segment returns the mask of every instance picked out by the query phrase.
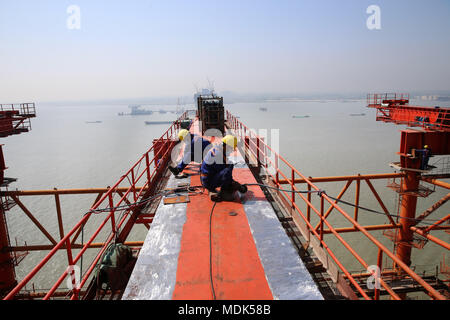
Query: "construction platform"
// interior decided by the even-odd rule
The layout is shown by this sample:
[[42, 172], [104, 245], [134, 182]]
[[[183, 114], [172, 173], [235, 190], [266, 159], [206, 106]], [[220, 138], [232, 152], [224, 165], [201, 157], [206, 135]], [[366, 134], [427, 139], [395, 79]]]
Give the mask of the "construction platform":
[[[212, 216], [213, 203], [206, 192], [195, 192], [183, 199], [181, 203], [169, 203], [161, 199], [132, 274], [122, 297], [123, 300], [209, 300], [215, 298], [219, 300], [322, 300], [323, 297], [277, 217], [275, 211], [259, 186], [249, 186], [246, 195], [236, 192], [234, 201], [216, 203]], [[236, 151], [231, 157], [234, 164], [233, 178], [242, 184], [257, 183], [249, 168], [240, 154]], [[181, 185], [200, 186], [199, 164], [193, 162], [184, 170], [189, 176], [183, 179], [176, 179], [172, 174], [165, 188], [176, 188]], [[191, 133], [199, 134], [198, 122], [191, 126]]]

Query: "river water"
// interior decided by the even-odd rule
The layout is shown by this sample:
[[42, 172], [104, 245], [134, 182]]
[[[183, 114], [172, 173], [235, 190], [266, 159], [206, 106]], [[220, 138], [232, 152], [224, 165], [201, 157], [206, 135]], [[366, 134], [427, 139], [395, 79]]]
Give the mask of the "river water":
[[[90, 188], [111, 186], [149, 149], [154, 138], [159, 138], [169, 125], [145, 125], [145, 120], [171, 120], [177, 117], [173, 113], [139, 116], [118, 116], [118, 112], [129, 112], [127, 105], [82, 105], [62, 106], [40, 104], [36, 105], [37, 117], [32, 120], [32, 131], [3, 139], [6, 165], [6, 176], [19, 179], [8, 189], [33, 190], [43, 189]], [[269, 130], [279, 130], [279, 152], [304, 175], [313, 177], [395, 172], [388, 164], [397, 160], [400, 141], [400, 130], [406, 127], [375, 121], [375, 110], [366, 108], [365, 101], [304, 101], [253, 103], [235, 103], [225, 107], [250, 128]], [[20, 244], [50, 244], [19, 208], [15, 207], [7, 213], [11, 242]], [[22, 201], [55, 238], [59, 238], [54, 197], [20, 197]], [[92, 204], [96, 195], [68, 195], [61, 198], [65, 232], [69, 231]], [[418, 272], [426, 271], [433, 273], [446, 251], [429, 241], [423, 250], [413, 250], [413, 260]], [[65, 252], [61, 252], [35, 277], [35, 288], [47, 288], [54, 283], [66, 266]], [[359, 235], [350, 233], [343, 236], [371, 265], [376, 263], [376, 248]], [[387, 180], [372, 182], [390, 212], [396, 215], [398, 208], [398, 196], [393, 190], [386, 187]], [[33, 252], [28, 255], [16, 270], [19, 280], [46, 254]], [[362, 184], [360, 205], [382, 212], [374, 197], [366, 185]], [[421, 213], [446, 194], [443, 190], [438, 189], [427, 198], [419, 198], [417, 213]], [[332, 241], [331, 246], [344, 260], [352, 271], [364, 271], [363, 267], [354, 261], [338, 243]], [[381, 224], [387, 222], [386, 217], [359, 210], [359, 221], [363, 224]], [[341, 183], [318, 184], [331, 195], [336, 196], [345, 184]], [[131, 235], [131, 240], [144, 240], [146, 228], [138, 225]], [[330, 221], [339, 226], [350, 226], [335, 212], [330, 215]], [[447, 203], [435, 214], [431, 215], [429, 219], [440, 219], [450, 210]], [[385, 245], [392, 249], [392, 242], [380, 232], [371, 232]], [[354, 202], [354, 183], [343, 199]], [[175, 110], [176, 106], [153, 106], [157, 109]], [[449, 234], [437, 231], [436, 235], [449, 240]], [[441, 161], [438, 156], [430, 159], [430, 164]], [[341, 206], [353, 215], [354, 208]], [[265, 107], [268, 111], [261, 111], [259, 107]], [[101, 123], [86, 123], [91, 121], [101, 121]], [[100, 235], [96, 242], [103, 241]]]

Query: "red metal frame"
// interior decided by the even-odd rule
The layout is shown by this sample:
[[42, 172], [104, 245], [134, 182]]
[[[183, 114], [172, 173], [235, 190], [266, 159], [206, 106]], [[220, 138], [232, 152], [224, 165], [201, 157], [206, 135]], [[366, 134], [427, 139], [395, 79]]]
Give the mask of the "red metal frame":
[[[265, 168], [269, 165], [276, 170], [274, 174], [267, 172], [275, 186], [281, 187], [280, 176], [284, 177], [283, 184], [287, 182], [292, 190], [299, 191], [296, 186], [296, 177], [298, 177], [307, 184], [308, 190], [316, 190], [320, 197], [320, 209], [316, 208], [311, 202], [311, 198], [299, 193], [297, 197], [284, 191], [278, 193], [292, 208], [292, 217], [297, 226], [306, 225], [309, 237], [315, 238], [323, 249], [345, 275], [346, 277], [359, 293], [366, 299], [371, 299], [365, 291], [328, 245], [328, 243], [336, 244], [336, 240], [353, 255], [356, 260], [366, 269], [369, 267], [369, 263], [364, 260], [347, 241], [344, 240], [337, 229], [333, 227], [327, 219], [324, 210], [324, 203], [330, 204], [330, 209], [334, 209], [340, 213], [342, 217], [351, 223], [355, 231], [359, 232], [367, 238], [379, 251], [379, 257], [382, 255], [387, 258], [391, 259], [393, 264], [397, 266], [400, 271], [403, 275], [412, 279], [420, 285], [428, 295], [434, 299], [447, 299], [431, 286], [391, 251], [372, 235], [368, 231], [365, 227], [360, 224], [353, 218], [325, 193], [321, 192], [320, 188], [303, 175], [286, 160], [276, 152], [259, 137], [229, 112], [227, 110], [227, 122], [229, 127], [234, 130], [234, 134], [238, 136], [243, 141], [246, 148], [258, 162], [264, 163]], [[387, 285], [383, 279], [380, 279], [381, 286], [390, 294], [393, 299], [401, 299], [401, 296], [395, 293], [393, 289]], [[311, 223], [310, 217], [311, 211], [317, 215], [320, 220], [318, 227], [314, 227]], [[302, 200], [308, 210], [306, 216], [297, 204], [296, 199]], [[324, 236], [325, 230], [325, 226], [328, 227], [327, 233], [335, 237], [330, 240], [325, 240]], [[398, 226], [392, 225], [393, 229]]]
[[[413, 280], [423, 287], [425, 292], [434, 299], [444, 299], [446, 298], [418, 275], [407, 265], [370, 233], [371, 230], [398, 229], [398, 225], [390, 218], [390, 224], [378, 226], [362, 226], [358, 221], [358, 210], [354, 211], [353, 217], [344, 210], [314, 183], [317, 179], [305, 177], [252, 131], [227, 111], [227, 124], [241, 140], [258, 165], [275, 168], [275, 172], [268, 173], [274, 185], [280, 187], [286, 184], [290, 185], [291, 190], [298, 191], [296, 184], [304, 182], [309, 190], [316, 190], [320, 198], [320, 207], [315, 206], [311, 195], [295, 194], [282, 191], [277, 193], [291, 210], [292, 220], [301, 229], [306, 230], [309, 242], [314, 249], [322, 252], [343, 274], [337, 274], [338, 287], [348, 287], [347, 280], [364, 299], [372, 299], [358, 281], [358, 276], [351, 273], [331, 247], [339, 242], [366, 270], [370, 265], [340, 234], [344, 232], [360, 232], [378, 250], [377, 264], [381, 269], [383, 257], [391, 260], [392, 264], [397, 266], [396, 274]], [[87, 249], [94, 246], [93, 242], [102, 230], [110, 231], [108, 238], [101, 246], [100, 250], [82, 277], [80, 285], [72, 291], [71, 299], [78, 299], [78, 294], [85, 285], [109, 243], [118, 235], [123, 237], [123, 242], [129, 230], [136, 221], [133, 218], [136, 208], [130, 208], [122, 215], [118, 217], [114, 210], [106, 211], [104, 219], [74, 258], [72, 254], [73, 244], [95, 209], [106, 207], [116, 207], [124, 203], [132, 203], [150, 193], [167, 167], [164, 165], [171, 153], [171, 144], [165, 144], [180, 127], [177, 121], [171, 126], [114, 186], [101, 196], [99, 196], [89, 212], [65, 235], [61, 232], [61, 240], [53, 245], [51, 250], [46, 256], [4, 299], [13, 299], [20, 291], [48, 262], [59, 249], [66, 249], [69, 266], [77, 264]], [[379, 176], [349, 176], [351, 177], [317, 178], [326, 181], [348, 181], [338, 198], [344, 193], [352, 181], [364, 180], [374, 192], [370, 179], [387, 178]], [[351, 222], [352, 228], [334, 228], [327, 218], [333, 209], [337, 211], [345, 220]], [[59, 294], [56, 290], [71, 272], [66, 269], [42, 299], [48, 299]], [[448, 243], [426, 233], [423, 228], [412, 226], [411, 230], [448, 249]], [[380, 285], [396, 300], [402, 297], [381, 278]], [[389, 218], [388, 213], [376, 192], [373, 193]], [[307, 209], [303, 211], [297, 203], [302, 202]], [[374, 292], [374, 299], [379, 298], [380, 290]], [[317, 226], [313, 225], [313, 216], [318, 218]], [[443, 228], [442, 226], [433, 228], [427, 231]], [[353, 291], [348, 296], [355, 298]], [[329, 205], [329, 209], [325, 212], [325, 205]], [[155, 152], [152, 158], [149, 152]], [[157, 159], [163, 161], [157, 165]], [[442, 182], [434, 182], [442, 186]], [[358, 195], [354, 202], [358, 202]], [[319, 245], [314, 248], [313, 243]], [[185, 113], [180, 119], [184, 119]], [[119, 234], [118, 229], [123, 230]]]
[[31, 130], [31, 123], [30, 118], [34, 117], [36, 116], [35, 103], [23, 103], [21, 104], [0, 104], [0, 136], [4, 137], [13, 134], [17, 134]]
[[414, 127], [421, 127], [427, 130], [434, 131], [450, 131], [450, 108], [436, 107], [425, 107], [409, 105], [409, 94], [404, 94], [387, 93], [385, 94], [369, 94], [367, 97], [367, 103], [368, 107], [377, 108], [376, 121], [392, 122], [397, 124], [401, 124]]
[[[66, 248], [69, 267], [77, 264], [99, 234], [107, 228], [110, 232], [107, 239], [81, 279], [79, 286], [72, 290], [71, 300], [78, 300], [79, 293], [90, 277], [97, 263], [100, 259], [111, 241], [117, 237], [124, 241], [137, 217], [132, 213], [138, 206], [129, 208], [118, 218], [114, 208], [127, 203], [134, 203], [138, 199], [143, 199], [156, 185], [161, 175], [166, 169], [165, 162], [169, 160], [173, 145], [172, 138], [179, 129], [181, 120], [185, 119], [186, 112], [178, 119], [169, 128], [137, 162], [99, 199], [73, 228], [58, 241], [52, 249], [13, 290], [8, 293], [4, 300], [13, 299], [34, 277], [54, 256], [56, 252], [65, 246]], [[93, 211], [104, 207], [113, 209], [103, 213], [105, 218], [83, 246], [78, 254], [73, 258], [72, 244], [92, 215], [97, 213]], [[68, 267], [42, 299], [46, 300], [51, 297], [71, 271]], [[165, 148], [155, 149], [156, 144], [166, 141]], [[126, 187], [126, 192], [119, 191]], [[150, 156], [153, 151], [154, 157]]]

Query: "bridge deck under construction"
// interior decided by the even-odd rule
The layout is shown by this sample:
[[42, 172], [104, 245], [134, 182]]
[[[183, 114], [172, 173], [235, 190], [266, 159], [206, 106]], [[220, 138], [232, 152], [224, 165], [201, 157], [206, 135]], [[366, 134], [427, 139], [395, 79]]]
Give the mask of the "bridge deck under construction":
[[[249, 299], [323, 299], [319, 290], [297, 253], [276, 215], [272, 207], [259, 186], [250, 186], [246, 194], [236, 193], [234, 201], [220, 202], [216, 204], [212, 215], [213, 204], [206, 192], [188, 195], [183, 202], [164, 204], [170, 200], [161, 199], [148, 233], [122, 299], [181, 299], [185, 300], [210, 299], [242, 300]], [[177, 179], [171, 175], [166, 188], [175, 188], [181, 185], [200, 186], [199, 163], [191, 163], [185, 170], [189, 177], [182, 179]], [[242, 157], [237, 152], [230, 157], [236, 162], [232, 177], [242, 184], [257, 182]], [[197, 122], [191, 127], [191, 132], [199, 134]]]

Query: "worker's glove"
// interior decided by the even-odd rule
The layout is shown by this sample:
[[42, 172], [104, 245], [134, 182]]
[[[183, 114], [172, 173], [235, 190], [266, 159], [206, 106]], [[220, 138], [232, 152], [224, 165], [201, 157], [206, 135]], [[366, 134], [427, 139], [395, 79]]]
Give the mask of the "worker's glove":
[[238, 189], [239, 192], [241, 193], [245, 193], [249, 190], [248, 189], [246, 185], [240, 185]]

